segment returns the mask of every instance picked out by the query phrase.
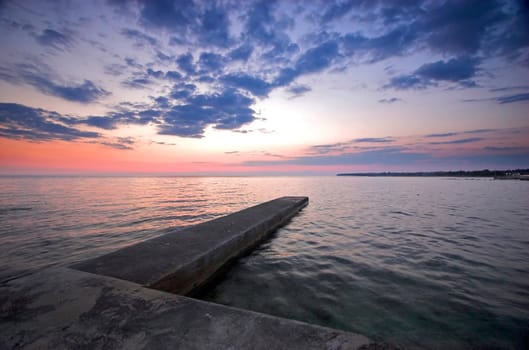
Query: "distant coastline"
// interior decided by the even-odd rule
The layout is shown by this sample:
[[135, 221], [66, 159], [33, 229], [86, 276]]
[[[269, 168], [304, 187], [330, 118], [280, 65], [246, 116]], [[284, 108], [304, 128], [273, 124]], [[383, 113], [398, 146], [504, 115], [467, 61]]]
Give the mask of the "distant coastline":
[[529, 169], [499, 170], [493, 170], [483, 169], [485, 170], [465, 171], [461, 170], [457, 171], [445, 171], [423, 172], [377, 172], [355, 173], [338, 173], [337, 176], [351, 176], [374, 177], [479, 177], [499, 179], [529, 180]]

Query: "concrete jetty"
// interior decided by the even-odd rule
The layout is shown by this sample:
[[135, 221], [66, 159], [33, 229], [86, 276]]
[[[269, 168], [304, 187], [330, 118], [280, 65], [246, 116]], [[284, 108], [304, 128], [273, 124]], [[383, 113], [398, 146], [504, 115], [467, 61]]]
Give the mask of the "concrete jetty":
[[233, 259], [249, 251], [308, 204], [308, 197], [282, 197], [220, 218], [189, 227], [173, 234], [171, 233], [118, 250], [107, 255], [72, 266], [74, 269], [117, 278], [133, 282], [156, 289], [184, 295], [199, 287], [215, 276], [214, 274]]
[[378, 344], [363, 336], [198, 300], [174, 293], [187, 293], [206, 282], [224, 265], [253, 247], [286, 222], [309, 202], [307, 197], [283, 197], [230, 215], [122, 249], [110, 254], [70, 267], [53, 267], [0, 282], [0, 349], [267, 349], [393, 349], [386, 344]]

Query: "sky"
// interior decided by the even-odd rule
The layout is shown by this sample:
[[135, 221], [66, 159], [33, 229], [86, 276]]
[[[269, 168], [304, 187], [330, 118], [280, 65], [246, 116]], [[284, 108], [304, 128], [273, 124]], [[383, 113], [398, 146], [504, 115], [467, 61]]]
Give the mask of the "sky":
[[0, 1], [0, 174], [65, 174], [314, 175], [350, 172], [465, 170], [529, 168], [529, 5], [523, 1], [461, 0], [451, 1], [409, 0], [231, 1], [132, 0], [92, 1]]

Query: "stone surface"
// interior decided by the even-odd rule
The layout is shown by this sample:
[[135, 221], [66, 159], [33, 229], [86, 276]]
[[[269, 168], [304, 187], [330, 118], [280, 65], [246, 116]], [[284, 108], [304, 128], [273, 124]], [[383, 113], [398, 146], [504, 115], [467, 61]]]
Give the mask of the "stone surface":
[[5, 282], [0, 285], [0, 349], [267, 349], [354, 349], [379, 347], [363, 336], [210, 303], [147, 288], [126, 281], [65, 268], [50, 268], [31, 275]]
[[307, 197], [282, 197], [235, 213], [172, 233], [130, 246], [104, 256], [74, 265], [72, 268], [97, 274], [114, 277], [157, 289], [185, 295], [213, 278], [218, 271], [232, 260], [254, 247], [279, 227], [283, 225], [309, 202]]

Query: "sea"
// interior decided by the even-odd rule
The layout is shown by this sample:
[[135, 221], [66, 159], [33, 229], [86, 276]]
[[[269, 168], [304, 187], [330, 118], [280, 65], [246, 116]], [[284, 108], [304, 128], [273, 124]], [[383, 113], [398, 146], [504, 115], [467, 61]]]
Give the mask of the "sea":
[[529, 349], [529, 181], [478, 178], [380, 177], [49, 177], [0, 177], [0, 282], [51, 266], [65, 266], [167, 233], [177, 234], [180, 228], [213, 219], [280, 196], [301, 195], [310, 197], [310, 204], [255, 251], [237, 261], [220, 281], [198, 296], [205, 300], [353, 332], [410, 349]]

